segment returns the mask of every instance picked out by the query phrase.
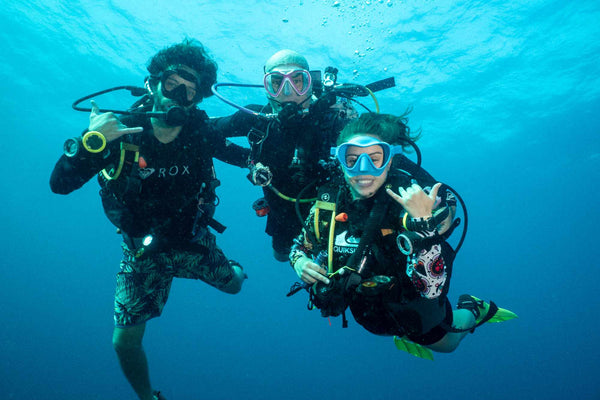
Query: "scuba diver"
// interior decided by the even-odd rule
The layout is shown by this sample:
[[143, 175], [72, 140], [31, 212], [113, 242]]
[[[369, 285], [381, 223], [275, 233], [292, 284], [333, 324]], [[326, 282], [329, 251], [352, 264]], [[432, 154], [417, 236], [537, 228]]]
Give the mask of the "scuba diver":
[[[101, 187], [100, 193], [105, 214], [123, 236], [123, 255], [116, 281], [113, 344], [125, 376], [141, 400], [164, 399], [163, 395], [151, 388], [146, 358], [142, 343], [147, 321], [161, 315], [174, 277], [201, 280], [221, 291], [232, 294], [238, 293], [246, 276], [240, 264], [228, 259], [216, 243], [215, 235], [208, 230], [209, 226], [221, 233], [226, 228], [212, 218], [218, 201], [215, 189], [219, 184], [214, 171], [212, 156], [232, 164], [245, 167], [246, 153], [232, 146], [210, 129], [207, 114], [196, 107], [203, 99], [212, 95], [211, 86], [216, 80], [217, 66], [201, 43], [193, 39], [186, 39], [181, 43], [162, 49], [149, 60], [147, 67], [150, 74], [145, 81], [145, 89], [137, 88], [136, 95], [144, 96], [127, 111], [102, 112], [93, 100], [89, 126], [82, 135], [66, 141], [63, 153], [49, 178], [52, 191], [59, 194], [67, 194], [81, 187], [96, 174]], [[115, 113], [126, 115], [119, 119]]]
[[[498, 322], [517, 317], [514, 313], [469, 295], [460, 296], [457, 309], [453, 310], [447, 297], [455, 252], [446, 240], [456, 225], [453, 221], [455, 199], [447, 187], [424, 176], [417, 176], [392, 166], [391, 158], [402, 153], [411, 138], [406, 118], [366, 112], [343, 129], [332, 152], [341, 166], [340, 173], [333, 175], [328, 183], [321, 186], [316, 202], [311, 210], [302, 234], [296, 239], [290, 254], [290, 262], [309, 293], [309, 308], [318, 307], [324, 317], [343, 315], [343, 327], [347, 326], [345, 310], [349, 307], [356, 321], [370, 332], [379, 335], [393, 336], [397, 348], [423, 358], [433, 359], [432, 352], [453, 352], [466, 334], [486, 322]], [[290, 290], [290, 295], [300, 290], [298, 285]]]
[[[294, 237], [301, 231], [302, 223], [315, 199], [319, 179], [324, 171], [324, 162], [330, 158], [329, 152], [342, 128], [359, 115], [350, 102], [351, 97], [358, 94], [364, 96], [370, 94], [365, 87], [357, 85], [337, 85], [337, 69], [328, 66], [321, 81], [320, 71], [310, 71], [307, 59], [296, 51], [285, 49], [277, 52], [268, 59], [264, 67], [263, 85], [217, 84], [212, 90], [221, 100], [241, 110], [230, 116], [210, 120], [216, 130], [225, 137], [247, 137], [250, 145], [248, 164], [250, 171], [248, 177], [253, 184], [262, 186], [264, 198], [257, 200], [253, 206], [258, 216], [267, 216], [266, 233], [271, 236], [274, 259], [286, 263]], [[221, 96], [215, 89], [220, 86], [262, 87], [266, 90], [268, 105], [251, 105], [240, 107]], [[374, 92], [392, 86], [373, 87]], [[303, 216], [299, 219], [297, 211]]]

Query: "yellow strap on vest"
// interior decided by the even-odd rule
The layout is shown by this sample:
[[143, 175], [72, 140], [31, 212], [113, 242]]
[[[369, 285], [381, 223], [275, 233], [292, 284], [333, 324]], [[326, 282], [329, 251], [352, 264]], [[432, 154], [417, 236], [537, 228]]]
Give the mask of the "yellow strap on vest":
[[120, 157], [119, 164], [116, 171], [115, 170], [112, 174], [104, 168], [101, 172], [105, 179], [110, 181], [116, 179], [120, 176], [125, 160], [126, 152], [131, 151], [135, 153], [133, 162], [139, 162], [139, 146], [128, 143], [122, 142], [120, 144]]
[[327, 202], [318, 200], [315, 203], [315, 207], [314, 226], [316, 239], [320, 241], [319, 219], [320, 211], [321, 209], [331, 211], [331, 219], [329, 227], [328, 250], [328, 272], [331, 273], [333, 272], [333, 246], [334, 242], [335, 228], [336, 204], [331, 202]]

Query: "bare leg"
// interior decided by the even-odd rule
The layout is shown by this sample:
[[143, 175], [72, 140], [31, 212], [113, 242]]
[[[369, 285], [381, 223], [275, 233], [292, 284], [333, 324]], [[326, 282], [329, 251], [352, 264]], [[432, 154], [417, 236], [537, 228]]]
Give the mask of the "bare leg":
[[[431, 345], [425, 346], [436, 352], [448, 353], [454, 351], [458, 346], [460, 342], [469, 332], [468, 330], [467, 331], [458, 333], [454, 332], [449, 332], [439, 341]], [[453, 311], [453, 326], [458, 329], [470, 329], [475, 326], [475, 318], [472, 312], [466, 309], [458, 309]]]
[[113, 334], [113, 346], [117, 354], [123, 373], [138, 396], [140, 400], [153, 400], [152, 389], [150, 383], [147, 360], [142, 345], [142, 341], [145, 330], [146, 323], [125, 328], [115, 327]]

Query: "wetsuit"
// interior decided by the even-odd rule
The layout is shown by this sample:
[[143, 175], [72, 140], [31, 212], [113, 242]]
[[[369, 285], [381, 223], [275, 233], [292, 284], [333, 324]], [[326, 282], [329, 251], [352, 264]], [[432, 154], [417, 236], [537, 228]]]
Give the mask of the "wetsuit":
[[[323, 170], [318, 161], [330, 159], [330, 147], [335, 146], [335, 142], [340, 131], [349, 121], [357, 116], [356, 112], [348, 103], [338, 103], [330, 108], [319, 112], [312, 111], [301, 117], [295, 117], [285, 121], [260, 119], [248, 113], [240, 111], [230, 116], [211, 120], [215, 128], [224, 137], [248, 136], [250, 131], [249, 142], [259, 142], [251, 145], [249, 162], [260, 163], [269, 167], [273, 175], [271, 186], [287, 197], [294, 198], [308, 185], [317, 181]], [[284, 199], [267, 186], [262, 189], [270, 208], [266, 226], [266, 233], [273, 237], [273, 248], [277, 253], [285, 255], [289, 252], [293, 239], [301, 230], [301, 223], [296, 215], [294, 202]], [[270, 106], [251, 105], [246, 108], [268, 114], [272, 112]], [[309, 199], [315, 197], [317, 185], [314, 185], [303, 193], [303, 198]], [[303, 203], [301, 207], [302, 216], [307, 216], [311, 203]]]
[[[123, 256], [121, 270], [117, 276], [117, 287], [115, 299], [115, 321], [117, 326], [127, 326], [141, 323], [160, 314], [167, 299], [173, 276], [200, 279], [218, 288], [225, 287], [234, 276], [232, 265], [215, 243], [215, 237], [207, 228], [208, 223], [217, 226], [212, 218], [216, 197], [215, 188], [218, 184], [214, 172], [212, 157], [240, 166], [245, 165], [245, 153], [230, 145], [207, 126], [208, 118], [203, 111], [196, 110], [174, 141], [166, 144], [159, 142], [154, 135], [149, 119], [141, 117], [123, 118], [122, 122], [128, 126], [143, 126], [144, 132], [124, 136], [107, 144], [106, 149], [95, 155], [82, 149], [73, 157], [61, 156], [51, 174], [50, 185], [54, 193], [67, 194], [79, 188], [97, 174], [101, 189], [100, 193], [106, 215], [123, 233]], [[112, 181], [99, 171], [104, 170], [112, 174], [119, 169], [121, 156], [124, 160], [119, 176]], [[134, 150], [120, 151], [123, 144], [138, 146], [136, 155]], [[144, 245], [141, 239], [149, 235], [153, 241]]]
[[[422, 344], [431, 344], [440, 340], [447, 333], [440, 324], [452, 325], [451, 308], [446, 296], [449, 288], [454, 253], [451, 247], [439, 237], [407, 257], [399, 249], [396, 242], [398, 234], [404, 232], [401, 217], [405, 212], [400, 204], [393, 200], [385, 191], [386, 184], [397, 190], [397, 186], [408, 187], [415, 178], [422, 187], [431, 186], [436, 182], [424, 176], [420, 178], [392, 170], [386, 182], [373, 197], [362, 200], [353, 200], [347, 185], [343, 183], [322, 188], [318, 198], [336, 203], [336, 215], [347, 213], [347, 222], [335, 221], [333, 243], [329, 244], [331, 221], [331, 211], [319, 210], [319, 238], [316, 233], [315, 222], [316, 208], [312, 209], [306, 224], [304, 234], [297, 239], [290, 256], [292, 263], [304, 256], [314, 259], [321, 251], [333, 251], [332, 270], [337, 271], [345, 265], [357, 270], [364, 260], [364, 265], [360, 274], [334, 275], [331, 279], [333, 291], [329, 298], [343, 302], [342, 308], [335, 304], [322, 304], [316, 299], [314, 304], [319, 307], [337, 307], [339, 313], [348, 305], [356, 321], [374, 334], [408, 336], [412, 341]], [[384, 276], [392, 279], [377, 293], [369, 286], [362, 288], [361, 282], [368, 281], [375, 276]], [[455, 205], [454, 197], [440, 192], [440, 197], [450, 199], [442, 202], [441, 206]], [[355, 255], [362, 240], [365, 251]], [[370, 237], [364, 238], [368, 226], [373, 233]], [[342, 283], [343, 279], [354, 280], [354, 284]], [[434, 234], [422, 232], [425, 236]]]

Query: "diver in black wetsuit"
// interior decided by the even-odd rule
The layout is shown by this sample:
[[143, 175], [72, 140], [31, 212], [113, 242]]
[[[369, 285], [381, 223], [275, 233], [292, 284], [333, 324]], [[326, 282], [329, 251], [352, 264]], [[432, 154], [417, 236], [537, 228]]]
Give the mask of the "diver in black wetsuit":
[[141, 400], [164, 399], [160, 392], [152, 391], [142, 341], [147, 321], [160, 315], [167, 300], [173, 277], [178, 277], [201, 280], [224, 292], [234, 294], [240, 291], [245, 275], [240, 265], [225, 258], [208, 226], [220, 231], [225, 228], [212, 218], [218, 200], [214, 189], [220, 184], [215, 175], [212, 156], [241, 167], [246, 165], [247, 154], [244, 150], [228, 143], [209, 127], [206, 114], [195, 106], [211, 94], [210, 86], [215, 82], [217, 66], [200, 43], [194, 40], [186, 41], [163, 49], [150, 59], [147, 67], [150, 74], [146, 81], [147, 95], [139, 107], [154, 114], [150, 117], [142, 112], [118, 120], [113, 113], [101, 113], [94, 101], [89, 126], [82, 136], [67, 140], [64, 155], [57, 161], [49, 183], [54, 193], [67, 194], [79, 188], [97, 174], [101, 189], [100, 193], [106, 215], [119, 229], [123, 236], [123, 257], [117, 277], [115, 300], [115, 325], [113, 341], [123, 372]]
[[323, 170], [319, 162], [330, 158], [329, 150], [334, 144], [340, 130], [351, 120], [357, 117], [356, 110], [344, 99], [328, 98], [329, 104], [318, 100], [313, 94], [313, 83], [306, 58], [293, 50], [281, 50], [269, 58], [265, 65], [265, 75], [264, 82], [269, 104], [265, 106], [251, 105], [247, 109], [265, 114], [276, 114], [277, 118], [268, 120], [258, 118], [242, 110], [230, 116], [211, 120], [212, 124], [221, 135], [226, 137], [247, 136], [251, 146], [248, 165], [251, 171], [249, 177], [253, 183], [263, 187], [264, 196], [269, 208], [265, 233], [271, 236], [274, 256], [278, 261], [287, 262], [292, 241], [301, 229], [301, 224], [295, 212], [295, 201], [302, 190], [307, 187], [302, 196], [300, 209], [303, 215], [307, 214], [316, 193], [316, 182]]
[[[447, 298], [455, 252], [446, 240], [455, 225], [453, 221], [456, 198], [425, 174], [414, 174], [397, 168], [392, 161], [396, 154], [400, 155], [411, 137], [404, 117], [367, 113], [345, 127], [338, 139], [338, 147], [334, 148], [340, 170], [327, 184], [322, 186], [301, 235], [297, 238], [290, 254], [291, 265], [310, 294], [309, 305], [319, 308], [324, 317], [342, 315], [346, 327], [345, 309], [349, 308], [358, 323], [373, 334], [394, 336], [397, 348], [423, 358], [433, 359], [431, 351], [453, 352], [466, 334], [486, 322], [500, 322], [517, 317], [512, 312], [469, 295], [460, 296], [457, 309], [453, 310]], [[301, 286], [295, 285], [289, 295], [297, 292]]]

